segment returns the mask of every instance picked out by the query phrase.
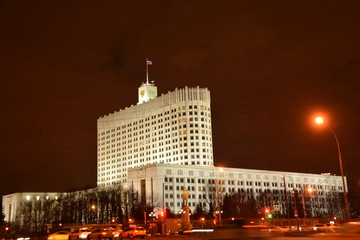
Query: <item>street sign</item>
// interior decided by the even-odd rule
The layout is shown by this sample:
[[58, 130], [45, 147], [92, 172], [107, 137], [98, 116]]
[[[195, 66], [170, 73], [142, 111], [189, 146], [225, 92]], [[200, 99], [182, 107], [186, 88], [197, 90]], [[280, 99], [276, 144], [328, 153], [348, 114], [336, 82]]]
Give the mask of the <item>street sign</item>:
[[274, 205], [273, 208], [274, 211], [280, 211], [280, 205]]

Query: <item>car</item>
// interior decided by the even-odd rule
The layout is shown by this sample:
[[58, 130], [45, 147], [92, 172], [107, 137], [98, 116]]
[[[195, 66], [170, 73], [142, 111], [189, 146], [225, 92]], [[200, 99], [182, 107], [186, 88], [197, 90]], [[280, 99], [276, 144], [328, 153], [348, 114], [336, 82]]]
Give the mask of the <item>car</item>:
[[300, 225], [299, 228], [300, 231], [311, 231], [311, 227], [307, 225]]
[[48, 235], [47, 239], [50, 240], [68, 240], [68, 238], [71, 233], [70, 231], [60, 231], [56, 232], [52, 234]]
[[118, 238], [119, 234], [120, 233], [116, 230], [112, 228], [102, 228], [100, 229], [96, 229], [92, 231], [92, 232], [87, 235], [87, 240], [95, 239], [99, 240], [100, 239], [107, 239], [111, 240], [117, 238]]
[[119, 237], [120, 239], [127, 238], [133, 239], [135, 238], [139, 238], [143, 239], [146, 235], [146, 230], [142, 227], [138, 227], [139, 226], [135, 227], [131, 227], [127, 228], [121, 232], [120, 231]]
[[87, 236], [92, 232], [89, 229], [85, 228], [81, 229], [79, 229], [74, 231], [68, 236], [68, 240], [74, 240], [87, 239]]
[[325, 231], [327, 228], [326, 224], [317, 224], [313, 226], [312, 225], [311, 230], [316, 231]]

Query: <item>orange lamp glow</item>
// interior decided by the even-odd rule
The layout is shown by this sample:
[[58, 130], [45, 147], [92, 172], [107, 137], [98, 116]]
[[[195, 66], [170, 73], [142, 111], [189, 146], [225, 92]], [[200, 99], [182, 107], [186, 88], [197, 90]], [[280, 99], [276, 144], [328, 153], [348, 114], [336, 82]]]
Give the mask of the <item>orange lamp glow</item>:
[[319, 116], [317, 116], [314, 120], [315, 123], [319, 125], [325, 124], [323, 123], [325, 122], [323, 117]]

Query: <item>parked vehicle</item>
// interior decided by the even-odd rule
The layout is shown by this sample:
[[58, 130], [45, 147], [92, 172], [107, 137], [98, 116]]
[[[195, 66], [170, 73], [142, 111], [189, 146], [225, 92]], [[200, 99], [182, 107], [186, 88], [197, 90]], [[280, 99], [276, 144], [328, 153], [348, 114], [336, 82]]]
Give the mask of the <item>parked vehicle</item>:
[[300, 231], [311, 231], [312, 230], [310, 226], [306, 225], [300, 225], [299, 228]]
[[312, 225], [311, 230], [316, 231], [322, 231], [326, 230], [327, 227], [326, 224], [317, 224], [313, 226]]
[[344, 226], [337, 224], [333, 223], [335, 224], [327, 223], [329, 224], [317, 224], [312, 227], [311, 230], [315, 231], [328, 232], [336, 232], [344, 228], [342, 227]]
[[59, 231], [57, 232], [56, 232], [52, 234], [48, 235], [48, 240], [68, 240], [68, 238], [71, 233], [70, 231]]
[[79, 229], [74, 231], [69, 235], [68, 240], [76, 240], [87, 239], [87, 236], [92, 232], [89, 229], [85, 228], [81, 229]]
[[116, 230], [112, 228], [103, 228], [101, 229], [96, 229], [92, 231], [92, 232], [87, 235], [87, 240], [95, 239], [98, 240], [103, 239], [107, 239], [111, 240], [119, 237], [119, 232]]
[[126, 238], [134, 239], [135, 238], [139, 238], [143, 239], [146, 235], [146, 230], [142, 227], [130, 227], [126, 229], [119, 234], [119, 238], [121, 239]]

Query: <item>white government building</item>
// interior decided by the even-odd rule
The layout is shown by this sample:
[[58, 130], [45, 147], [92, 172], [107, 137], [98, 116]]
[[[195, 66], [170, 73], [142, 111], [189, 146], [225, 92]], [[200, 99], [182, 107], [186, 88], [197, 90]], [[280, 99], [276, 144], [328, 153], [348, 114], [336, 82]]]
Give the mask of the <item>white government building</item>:
[[[215, 185], [219, 183], [219, 194], [231, 193], [244, 191], [255, 193], [280, 191], [284, 190], [284, 179], [285, 177], [287, 190], [301, 190], [307, 187], [313, 188], [320, 195], [326, 195], [331, 192], [343, 192], [341, 177], [328, 174], [312, 174], [232, 168], [220, 168], [214, 166], [212, 140], [212, 129], [210, 99], [210, 91], [206, 88], [191, 88], [187, 87], [157, 96], [157, 88], [154, 83], [145, 82], [141, 85], [138, 91], [138, 104], [99, 118], [97, 122], [98, 137], [97, 146], [97, 167], [97, 187], [105, 187], [120, 183], [129, 188], [139, 191], [142, 198], [159, 204], [176, 212], [181, 209], [183, 186], [189, 190], [189, 207], [194, 209], [197, 203], [205, 202], [206, 194], [215, 190]], [[30, 194], [15, 193], [3, 196], [3, 205], [6, 221], [11, 221], [14, 217], [18, 203], [31, 195], [36, 198], [36, 193]]]
[[174, 212], [180, 211], [182, 204], [182, 191], [185, 186], [189, 191], [189, 205], [193, 210], [199, 202], [206, 203], [207, 195], [216, 189], [215, 185], [219, 183], [220, 194], [239, 192], [243, 191], [255, 193], [280, 191], [284, 189], [284, 177], [286, 186], [289, 191], [294, 189], [301, 190], [305, 187], [311, 187], [320, 195], [325, 195], [329, 192], [343, 192], [341, 177], [328, 174], [309, 174], [273, 171], [215, 167], [213, 159], [210, 91], [205, 88], [192, 88], [186, 87], [157, 97], [157, 87], [151, 83], [143, 83], [138, 92], [138, 104], [102, 117], [98, 119], [98, 186], [103, 187], [118, 183], [124, 183], [127, 187], [137, 191], [148, 201], [160, 203]]

